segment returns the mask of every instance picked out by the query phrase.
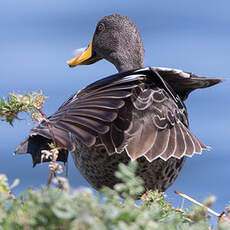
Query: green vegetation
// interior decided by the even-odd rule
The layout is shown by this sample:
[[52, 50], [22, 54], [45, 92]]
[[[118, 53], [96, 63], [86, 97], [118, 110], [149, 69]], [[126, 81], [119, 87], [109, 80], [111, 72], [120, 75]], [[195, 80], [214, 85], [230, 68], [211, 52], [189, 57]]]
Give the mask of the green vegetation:
[[7, 99], [3, 98], [1, 98], [0, 103], [0, 117], [3, 117], [2, 121], [9, 122], [12, 126], [14, 119], [19, 119], [18, 117], [18, 113], [21, 112], [25, 112], [29, 114], [32, 119], [36, 121], [40, 121], [41, 117], [40, 113], [39, 112], [40, 108], [43, 106], [46, 97], [41, 93], [43, 92], [36, 93], [38, 92], [35, 92], [27, 94], [21, 95], [23, 94], [10, 93]]
[[[69, 189], [68, 182], [64, 180], [62, 189], [52, 186], [35, 191], [30, 189], [19, 195], [17, 199], [13, 199], [11, 194], [9, 194], [9, 188], [6, 177], [2, 175], [0, 177], [0, 229], [6, 230], [11, 229], [37, 229], [41, 230], [50, 229], [57, 229], [68, 230], [72, 229], [79, 230], [105, 230], [109, 229], [124, 230], [128, 229], [137, 230], [154, 229], [161, 230], [165, 229], [176, 230], [180, 229], [187, 230], [205, 230], [210, 229], [206, 222], [208, 217], [203, 209], [197, 206], [190, 209], [190, 211], [183, 211], [178, 209], [174, 209], [167, 201], [164, 194], [156, 191], [150, 191], [141, 196], [142, 202], [137, 206], [135, 199], [143, 190], [142, 180], [134, 175], [137, 166], [137, 162], [132, 162], [128, 166], [120, 165], [117, 175], [122, 181], [119, 185], [118, 183], [114, 190], [105, 187], [98, 195], [94, 195], [92, 190], [88, 188], [73, 190]], [[218, 226], [218, 229], [230, 229], [223, 224]], [[122, 201], [119, 194], [126, 198]]]

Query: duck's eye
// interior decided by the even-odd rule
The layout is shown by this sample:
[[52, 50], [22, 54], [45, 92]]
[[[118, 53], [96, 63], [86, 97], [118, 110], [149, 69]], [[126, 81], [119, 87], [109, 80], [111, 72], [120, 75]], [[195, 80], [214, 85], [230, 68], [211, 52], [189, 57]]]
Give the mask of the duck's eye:
[[103, 31], [105, 28], [104, 24], [102, 23], [100, 23], [97, 28], [98, 31]]

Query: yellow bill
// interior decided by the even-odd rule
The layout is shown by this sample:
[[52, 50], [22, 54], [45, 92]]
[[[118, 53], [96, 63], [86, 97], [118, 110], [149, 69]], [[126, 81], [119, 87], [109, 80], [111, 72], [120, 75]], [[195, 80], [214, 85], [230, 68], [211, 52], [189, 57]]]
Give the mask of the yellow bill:
[[81, 65], [88, 64], [84, 62], [88, 60], [92, 57], [92, 40], [90, 44], [88, 47], [83, 53], [76, 57], [75, 57], [66, 63], [71, 67], [74, 67], [78, 65]]

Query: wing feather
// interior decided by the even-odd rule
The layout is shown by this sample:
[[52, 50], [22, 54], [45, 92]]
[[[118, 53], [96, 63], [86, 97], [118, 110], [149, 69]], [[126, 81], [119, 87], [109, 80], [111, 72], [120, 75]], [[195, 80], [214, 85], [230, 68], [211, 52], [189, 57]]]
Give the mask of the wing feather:
[[160, 155], [160, 158], [166, 161], [167, 160], [172, 156], [173, 156], [176, 150], [177, 144], [177, 140], [176, 129], [177, 128], [173, 127], [169, 129], [170, 133], [169, 136], [169, 140], [168, 145], [164, 152]]
[[163, 130], [158, 130], [157, 134], [158, 134], [152, 147], [150, 152], [149, 150], [149, 152], [145, 154], [145, 156], [151, 163], [154, 159], [158, 158], [164, 153], [168, 146], [170, 137], [170, 131], [169, 129], [165, 129]]
[[[96, 139], [95, 135], [91, 134], [87, 129], [81, 128], [81, 127], [74, 124], [74, 123], [63, 122], [59, 122], [55, 124], [55, 127], [63, 130], [68, 133], [70, 133], [75, 136], [76, 136], [77, 139], [89, 147], [94, 145], [96, 141]], [[54, 134], [55, 136], [55, 133]]]
[[187, 147], [186, 146], [185, 137], [184, 133], [181, 128], [181, 125], [179, 124], [175, 126], [175, 128], [177, 139], [177, 145], [175, 153], [174, 152], [173, 156], [179, 159], [185, 155]]
[[143, 121], [139, 128], [132, 134], [132, 137], [126, 149], [127, 149], [129, 156], [134, 160], [142, 156], [151, 149], [154, 143], [156, 143], [156, 138], [158, 137], [159, 133], [155, 128], [155, 131], [151, 121], [152, 120]]
[[76, 125], [80, 125], [88, 128], [99, 134], [104, 134], [110, 130], [108, 129], [110, 129], [108, 125], [104, 125], [106, 124], [101, 122], [101, 121], [85, 117], [81, 116], [69, 116], [60, 120], [60, 122], [70, 123]]

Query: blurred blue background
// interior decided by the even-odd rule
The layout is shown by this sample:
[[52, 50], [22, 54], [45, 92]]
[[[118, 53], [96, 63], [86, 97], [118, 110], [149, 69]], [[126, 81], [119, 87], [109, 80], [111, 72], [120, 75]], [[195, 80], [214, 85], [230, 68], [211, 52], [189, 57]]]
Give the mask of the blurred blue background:
[[[102, 77], [115, 73], [116, 69], [108, 62], [102, 61], [90, 66], [81, 66], [74, 69], [69, 69], [65, 62], [72, 57], [72, 51], [76, 48], [87, 46], [91, 40], [97, 21], [104, 16], [114, 13], [122, 14], [131, 18], [137, 25], [143, 37], [146, 52], [145, 57], [145, 65], [173, 67], [212, 77], [219, 77], [228, 78], [230, 74], [230, 16], [229, 12], [230, 4], [229, 0], [215, 1], [197, 1], [162, 0], [156, 1], [127, 1], [121, 0], [100, 1], [78, 0], [61, 1], [49, 0], [31, 1], [27, 0], [13, 1], [0, 2], [0, 97], [7, 96], [9, 92], [16, 91], [22, 93], [38, 90], [42, 90], [44, 94], [49, 96], [43, 110], [50, 115], [74, 92]], [[217, 201], [213, 207], [216, 211], [221, 212], [229, 202], [230, 198], [229, 192], [230, 158], [229, 151], [230, 133], [229, 80], [212, 88], [197, 91], [192, 94], [186, 103], [188, 108], [191, 129], [204, 143], [213, 147], [210, 152], [205, 151], [202, 156], [195, 155], [192, 159], [188, 159], [176, 182], [167, 192], [174, 205], [180, 206], [182, 200], [172, 192], [176, 189], [197, 199], [202, 200], [209, 195], [213, 194], [217, 196]], [[32, 169], [30, 155], [13, 157], [12, 153], [17, 146], [29, 133], [34, 124], [27, 120], [25, 121], [16, 121], [13, 128], [0, 121], [0, 173], [6, 173], [11, 183], [16, 178], [20, 178], [20, 185], [12, 191], [17, 194], [29, 186], [37, 188], [46, 183], [48, 173], [47, 164], [40, 165]], [[71, 186], [75, 188], [88, 185], [74, 166], [71, 158], [69, 158], [69, 178]]]

